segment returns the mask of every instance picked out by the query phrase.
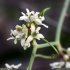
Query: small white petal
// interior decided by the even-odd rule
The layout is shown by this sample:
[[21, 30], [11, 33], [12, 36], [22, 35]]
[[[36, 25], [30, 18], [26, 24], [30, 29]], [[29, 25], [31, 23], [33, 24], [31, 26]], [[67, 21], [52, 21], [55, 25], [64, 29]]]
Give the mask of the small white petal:
[[41, 25], [42, 25], [47, 28], [48, 28], [48, 26], [42, 23]]
[[12, 68], [18, 69], [22, 64], [21, 63], [17, 65], [12, 65]]
[[29, 42], [28, 47], [29, 48], [31, 46]]
[[26, 45], [22, 48], [24, 48], [25, 51], [27, 49]]
[[30, 21], [32, 22], [35, 21], [35, 18], [32, 14], [30, 17]]
[[64, 62], [54, 62], [49, 65], [53, 68], [51, 69], [60, 68], [64, 65]]
[[22, 15], [25, 16], [25, 13], [21, 12]]
[[27, 38], [26, 42], [29, 43], [33, 40], [33, 37], [31, 35]]
[[41, 25], [42, 23], [43, 22], [39, 19], [35, 19], [35, 23], [38, 25]]
[[14, 44], [17, 44], [17, 39], [14, 39]]
[[13, 36], [9, 38], [6, 40], [10, 40], [15, 38]]
[[32, 16], [34, 13], [34, 11], [31, 11]]
[[41, 21], [44, 21], [45, 20], [44, 15], [42, 18], [41, 16], [39, 17]]
[[32, 33], [35, 32], [35, 26], [32, 22], [31, 27], [32, 28], [30, 28]]
[[14, 30], [11, 29], [11, 31], [10, 35], [14, 34]]
[[26, 8], [27, 13], [25, 13], [29, 16], [28, 17], [30, 16], [30, 12], [28, 8]]
[[25, 43], [25, 39], [21, 39], [21, 46], [23, 47]]
[[34, 15], [34, 17], [38, 19], [39, 12], [36, 12]]
[[68, 48], [67, 49], [67, 53], [70, 57], [70, 47]]
[[29, 13], [30, 12], [28, 8], [26, 8], [27, 13]]
[[37, 27], [36, 32], [37, 33], [39, 33], [39, 31], [41, 28], [42, 27]]
[[7, 68], [12, 69], [12, 66], [7, 63], [5, 65]]
[[16, 36], [18, 33], [18, 31], [16, 30], [11, 30], [11, 35], [12, 35]]
[[70, 68], [70, 62], [66, 62], [66, 68]]
[[24, 46], [24, 50], [25, 50], [30, 47], [30, 43], [28, 43], [26, 42]]
[[22, 16], [18, 19], [21, 20], [23, 20], [27, 22], [29, 21], [28, 17], [26, 16]]
[[39, 33], [40, 34], [37, 34], [35, 38], [39, 40], [41, 39], [39, 38], [44, 38], [44, 36], [43, 35]]

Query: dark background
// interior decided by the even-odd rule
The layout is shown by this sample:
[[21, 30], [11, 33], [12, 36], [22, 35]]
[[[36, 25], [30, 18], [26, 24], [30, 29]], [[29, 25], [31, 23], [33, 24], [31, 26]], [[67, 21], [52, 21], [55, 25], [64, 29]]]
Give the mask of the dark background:
[[[54, 41], [55, 37], [56, 27], [57, 29], [57, 23], [63, 6], [63, 4], [65, 0], [0, 0], [0, 67], [5, 67], [4, 63], [5, 65], [5, 63], [14, 64], [22, 63], [23, 65], [22, 67], [25, 69], [27, 65], [31, 54], [32, 48], [32, 47], [27, 49], [26, 51], [24, 50], [23, 49], [19, 43], [16, 45], [13, 44], [13, 41], [7, 41], [6, 39], [10, 37], [10, 31], [12, 28], [13, 30], [16, 24], [22, 25], [24, 23], [23, 21], [19, 21], [19, 18], [21, 15], [22, 10], [24, 12], [26, 12], [26, 8], [27, 8], [32, 11], [32, 10], [36, 11], [40, 11], [47, 7], [50, 7], [50, 10], [46, 12], [45, 18], [47, 19], [43, 22], [50, 27], [48, 29], [45, 29], [43, 26], [41, 32], [42, 33], [46, 36], [46, 37], [48, 40], [49, 41]], [[62, 30], [61, 38], [61, 42], [62, 46], [66, 48], [69, 47], [70, 47], [70, 4], [68, 10], [68, 11], [65, 18], [64, 24]], [[33, 70], [44, 70], [42, 69], [46, 70], [50, 68], [49, 65], [50, 62], [61, 60], [61, 58], [56, 59], [52, 60], [48, 60], [37, 58], [34, 63], [33, 68]], [[38, 53], [41, 53], [46, 55], [48, 54], [52, 54], [53, 52], [53, 51], [50, 47], [50, 51], [48, 48], [45, 48], [38, 50]], [[42, 41], [39, 41], [39, 43], [42, 43]]]

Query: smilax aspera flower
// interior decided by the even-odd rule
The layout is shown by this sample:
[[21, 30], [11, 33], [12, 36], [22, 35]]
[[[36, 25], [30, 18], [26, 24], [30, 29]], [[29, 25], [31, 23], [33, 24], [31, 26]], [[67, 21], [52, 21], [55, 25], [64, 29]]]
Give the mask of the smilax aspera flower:
[[32, 23], [33, 22], [37, 25], [42, 25], [47, 28], [49, 27], [41, 22], [45, 20], [44, 16], [39, 16], [40, 12], [36, 12], [32, 11], [30, 13], [29, 9], [26, 9], [27, 13], [26, 14], [22, 12], [21, 11], [22, 16], [18, 19], [20, 20], [23, 20], [29, 23]]
[[26, 24], [21, 25], [23, 26], [17, 25], [15, 26], [15, 30], [11, 30], [11, 34], [10, 32], [11, 37], [6, 40], [10, 40], [13, 39], [14, 40], [14, 44], [17, 44], [18, 39], [19, 40], [21, 45], [24, 49], [25, 50], [31, 46], [31, 42], [35, 39], [40, 40], [42, 38], [44, 38], [43, 34], [39, 33], [39, 32], [41, 28], [41, 27], [37, 25], [42, 25], [46, 27], [47, 28], [49, 27], [44, 24], [41, 22], [45, 20], [44, 16], [40, 16], [40, 14], [39, 16], [40, 12], [36, 12], [32, 11], [31, 12], [27, 9], [26, 8], [27, 13], [26, 14], [22, 12], [21, 12], [23, 16], [20, 17], [19, 20], [23, 20], [26, 21]]

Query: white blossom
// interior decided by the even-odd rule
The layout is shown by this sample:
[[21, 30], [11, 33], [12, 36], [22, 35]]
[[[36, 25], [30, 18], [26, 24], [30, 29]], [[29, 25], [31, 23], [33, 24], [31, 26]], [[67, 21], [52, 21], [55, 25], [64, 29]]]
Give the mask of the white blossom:
[[54, 62], [49, 65], [53, 68], [52, 69], [58, 68], [62, 68], [63, 65], [64, 67], [64, 62], [62, 61], [60, 62]]
[[65, 68], [66, 66], [66, 68], [70, 68], [70, 62], [66, 62]]
[[20, 31], [15, 30], [11, 30], [11, 35], [10, 33], [11, 37], [6, 40], [14, 39], [14, 44], [17, 44], [17, 40], [20, 40], [24, 34], [25, 33], [23, 33]]
[[33, 12], [35, 11], [31, 11], [30, 13], [29, 9], [26, 8], [26, 12], [28, 12], [26, 14], [22, 12], [21, 13], [22, 15], [19, 19], [19, 20], [23, 20], [27, 22], [30, 22], [30, 15], [35, 13]]
[[69, 60], [69, 56], [70, 55], [66, 54], [63, 56], [64, 60], [67, 60], [65, 61]]
[[14, 69], [12, 68], [17, 69], [23, 64], [20, 63], [16, 65], [12, 64], [13, 65], [9, 65], [7, 62], [5, 65], [8, 69]]
[[32, 23], [33, 22], [37, 25], [42, 25], [47, 28], [49, 27], [41, 22], [45, 20], [44, 16], [39, 16], [40, 12], [36, 12], [32, 11], [31, 12], [27, 9], [26, 8], [27, 13], [26, 14], [22, 12], [21, 13], [23, 16], [20, 17], [19, 20], [23, 20], [27, 22], [28, 24], [28, 22]]
[[42, 28], [40, 27], [35, 28], [35, 25], [33, 24], [31, 24], [31, 35], [33, 36], [30, 36], [39, 40], [41, 39], [39, 38], [44, 38], [44, 37], [40, 32], [39, 34], [39, 30]]
[[67, 49], [67, 53], [70, 57], [70, 47], [68, 48]]
[[[19, 28], [15, 30], [11, 30], [11, 35], [10, 33], [11, 37], [6, 40], [14, 39], [14, 44], [17, 44], [17, 41], [20, 40], [21, 45], [25, 50], [26, 46], [27, 45], [24, 45], [29, 43], [25, 43], [28, 36], [28, 28], [23, 24], [22, 26], [22, 30], [20, 31], [18, 31]], [[28, 47], [30, 46], [29, 44]]]

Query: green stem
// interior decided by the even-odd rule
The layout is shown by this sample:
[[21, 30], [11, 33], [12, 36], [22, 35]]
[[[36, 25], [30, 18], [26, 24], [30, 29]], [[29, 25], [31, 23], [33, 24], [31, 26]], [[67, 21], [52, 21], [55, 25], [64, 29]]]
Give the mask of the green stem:
[[[40, 44], [38, 45], [38, 49], [45, 48], [46, 47], [48, 47], [51, 46], [47, 43], [43, 43], [45, 44]], [[50, 42], [51, 45], [56, 45], [58, 43], [54, 42]]]
[[56, 48], [52, 45], [51, 46], [50, 41], [49, 43], [47, 39], [41, 39], [43, 40], [49, 44], [56, 52], [58, 55], [59, 53]]
[[65, 17], [69, 4], [70, 0], [65, 0], [61, 14], [58, 22], [58, 26], [56, 31], [56, 35], [55, 40], [59, 42], [60, 40], [61, 31], [62, 27]]
[[54, 59], [56, 57], [54, 56], [49, 56], [38, 54], [37, 53], [35, 57], [38, 57], [46, 59]]
[[35, 40], [33, 42], [33, 49], [30, 60], [29, 64], [27, 68], [27, 70], [32, 70], [32, 66], [34, 61], [37, 49], [37, 44]]

